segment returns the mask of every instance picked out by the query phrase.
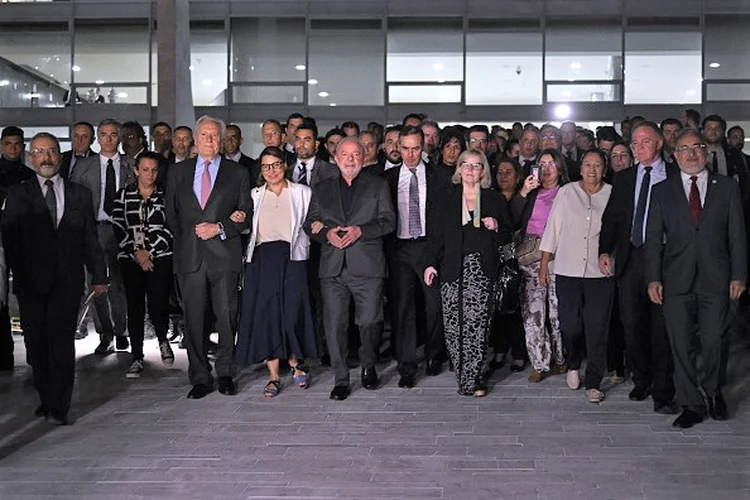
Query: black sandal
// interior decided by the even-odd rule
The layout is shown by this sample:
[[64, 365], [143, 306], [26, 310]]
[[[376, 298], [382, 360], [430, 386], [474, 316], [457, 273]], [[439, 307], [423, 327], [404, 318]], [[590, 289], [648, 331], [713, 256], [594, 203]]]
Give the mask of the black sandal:
[[280, 381], [276, 380], [270, 380], [264, 388], [263, 393], [265, 398], [269, 399], [277, 396], [281, 390], [281, 386]]

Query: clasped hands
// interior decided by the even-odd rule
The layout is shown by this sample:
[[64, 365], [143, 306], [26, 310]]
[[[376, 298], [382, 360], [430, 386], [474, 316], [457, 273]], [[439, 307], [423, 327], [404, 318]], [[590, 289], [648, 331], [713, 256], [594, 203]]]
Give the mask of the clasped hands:
[[[221, 233], [221, 229], [218, 223], [213, 223], [206, 222], [195, 225], [195, 234], [202, 240], [208, 240], [217, 236]], [[243, 223], [247, 216], [245, 212], [240, 210], [231, 213], [230, 220], [235, 223]]]
[[[338, 226], [328, 230], [326, 234], [327, 241], [336, 248], [340, 249], [344, 249], [357, 241], [361, 237], [362, 233], [360, 226]], [[325, 226], [323, 222], [319, 221], [316, 221], [311, 224], [311, 232], [314, 234], [318, 234]], [[342, 236], [338, 235], [341, 232], [346, 233]]]

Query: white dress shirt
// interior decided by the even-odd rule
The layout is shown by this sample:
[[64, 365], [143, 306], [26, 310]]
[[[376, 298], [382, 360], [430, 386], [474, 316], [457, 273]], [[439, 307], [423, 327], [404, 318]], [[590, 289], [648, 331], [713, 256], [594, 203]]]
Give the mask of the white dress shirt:
[[298, 158], [296, 163], [294, 167], [293, 178], [295, 182], [299, 183], [301, 179], [300, 171], [301, 163], [305, 162], [305, 180], [307, 185], [309, 186], [311, 181], [313, 166], [314, 168], [316, 157], [314, 156], [305, 160]]
[[384, 165], [384, 171], [393, 168], [401, 166], [401, 163], [395, 164], [391, 162], [389, 161], [391, 160], [386, 159]]
[[[696, 182], [700, 196], [701, 203], [701, 207], [705, 207], [705, 203], [708, 181], [708, 170], [704, 168], [700, 173], [696, 174], [698, 178]], [[691, 175], [681, 171], [681, 178], [683, 186], [688, 202], [689, 202], [690, 198], [691, 185], [692, 185]]]
[[[109, 158], [99, 154], [100, 162], [100, 201], [97, 218], [97, 221], [111, 221], [111, 217], [104, 211], [104, 205], [106, 181], [107, 165]], [[112, 157], [115, 175], [115, 190], [118, 191], [122, 186], [120, 176], [120, 157], [119, 153]]]
[[[397, 237], [401, 239], [410, 239], [413, 237], [409, 233], [409, 191], [411, 179], [413, 175], [409, 168], [405, 165], [402, 165], [399, 172], [398, 191], [398, 226]], [[426, 205], [426, 197], [427, 193], [426, 178], [426, 167], [422, 161], [416, 167], [416, 172], [418, 184], [421, 231], [419, 237], [425, 237]]]
[[229, 156], [231, 155], [225, 155], [226, 158], [237, 163], [239, 163], [240, 160], [242, 156], [242, 152], [240, 151], [238, 151], [235, 155]]
[[53, 183], [53, 188], [56, 199], [56, 224], [58, 227], [64, 213], [65, 194], [64, 196], [64, 183], [59, 174], [55, 174], [52, 178], [48, 179], [38, 175], [36, 176], [42, 192], [42, 196], [46, 198], [48, 188], [45, 184], [47, 180], [51, 180]]

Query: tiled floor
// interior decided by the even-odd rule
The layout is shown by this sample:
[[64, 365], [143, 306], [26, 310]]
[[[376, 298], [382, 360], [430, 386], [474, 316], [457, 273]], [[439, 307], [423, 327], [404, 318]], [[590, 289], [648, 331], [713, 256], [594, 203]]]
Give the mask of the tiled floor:
[[[671, 427], [672, 418], [652, 413], [650, 402], [628, 402], [629, 384], [608, 388], [606, 401], [597, 406], [587, 403], [582, 392], [568, 390], [563, 376], [554, 376], [531, 388], [525, 377], [503, 370], [493, 375], [489, 396], [480, 400], [457, 395], [452, 373], [419, 380], [416, 389], [398, 389], [394, 364], [381, 366], [382, 387], [368, 392], [355, 383], [353, 395], [343, 403], [328, 400], [333, 373], [316, 369], [314, 384], [307, 392], [291, 386], [288, 377], [280, 396], [264, 401], [261, 392], [267, 378], [262, 370], [246, 370], [239, 379], [240, 394], [233, 398], [214, 393], [199, 401], [188, 400], [185, 351], [171, 370], [160, 366], [155, 340], [147, 343], [147, 373], [138, 381], [125, 381], [124, 373], [130, 358], [124, 353], [101, 359], [92, 355], [96, 340], [92, 336], [77, 343], [79, 366], [73, 413], [75, 425], [56, 429], [31, 416], [37, 403], [26, 366], [0, 379], [0, 499], [97, 499], [108, 500], [167, 499], [351, 498], [540, 499], [619, 499], [623, 498], [729, 500], [750, 498], [750, 352], [747, 339], [734, 342], [727, 393], [732, 418], [724, 423], [708, 421], [684, 433]], [[17, 336], [17, 363], [22, 366], [23, 345]]]

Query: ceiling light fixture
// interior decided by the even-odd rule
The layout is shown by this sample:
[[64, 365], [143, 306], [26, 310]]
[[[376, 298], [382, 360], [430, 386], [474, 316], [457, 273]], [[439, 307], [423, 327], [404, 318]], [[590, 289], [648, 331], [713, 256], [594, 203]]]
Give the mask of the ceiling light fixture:
[[80, 66], [76, 65], [73, 65], [72, 67], [72, 71], [77, 72], [79, 72], [81, 70]]
[[98, 85], [103, 85], [105, 82], [102, 80], [97, 80], [94, 82]]
[[335, 103], [329, 103], [329, 106], [331, 107], [335, 107], [338, 105]]
[[0, 86], [8, 86], [10, 84], [9, 80], [0, 80]]
[[306, 65], [302, 64], [299, 64], [295, 66], [295, 69], [299, 71], [303, 71], [306, 70]]
[[193, 71], [194, 70], [194, 66], [191, 64], [189, 67], [189, 71]]
[[329, 96], [329, 93], [324, 91], [322, 91], [318, 93], [319, 97], [320, 97], [324, 98]]
[[570, 117], [571, 113], [571, 107], [566, 104], [559, 104], [554, 110], [555, 117], [559, 119], [566, 119]]
[[314, 79], [309, 79], [308, 82], [309, 85], [314, 85], [318, 84], [318, 80]]
[[709, 66], [711, 68], [718, 68], [722, 65], [721, 64], [717, 62], [712, 62], [714, 63], [710, 63]]
[[128, 96], [129, 95], [125, 92], [119, 92], [117, 95], [118, 98], [127, 98]]

